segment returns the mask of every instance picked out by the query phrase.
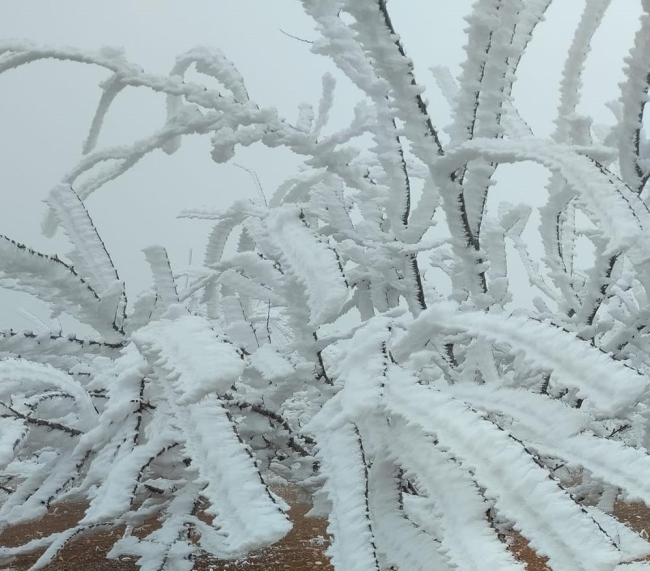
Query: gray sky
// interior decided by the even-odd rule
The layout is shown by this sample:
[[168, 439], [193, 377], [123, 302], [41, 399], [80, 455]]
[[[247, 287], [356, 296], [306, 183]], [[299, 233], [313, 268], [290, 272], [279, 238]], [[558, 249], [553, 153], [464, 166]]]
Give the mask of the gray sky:
[[[285, 118], [295, 119], [299, 102], [319, 103], [321, 74], [329, 70], [339, 79], [333, 125], [345, 126], [360, 95], [324, 58], [310, 54], [309, 45], [281, 34], [280, 30], [307, 39], [315, 38], [311, 20], [303, 14], [298, 0], [110, 0], [26, 0], [5, 3], [0, 12], [0, 38], [28, 38], [37, 42], [94, 49], [104, 45], [124, 46], [128, 58], [150, 71], [166, 73], [173, 64], [175, 55], [199, 44], [218, 46], [236, 65], [245, 77], [251, 97], [263, 106], [275, 106]], [[100, 93], [97, 86], [108, 74], [84, 65], [42, 62], [0, 76], [0, 192], [3, 199], [0, 211], [0, 232], [44, 252], [64, 254], [68, 248], [63, 237], [48, 240], [40, 235], [40, 223], [45, 207], [42, 201], [54, 184], [76, 163]], [[186, 138], [180, 151], [170, 157], [157, 152], [91, 197], [86, 204], [132, 297], [151, 282], [141, 249], [155, 242], [167, 247], [176, 270], [185, 265], [190, 247], [197, 262], [201, 259], [209, 224], [175, 219], [181, 208], [203, 205], [226, 206], [236, 198], [256, 198], [257, 192], [247, 173], [231, 165], [216, 165], [210, 160], [208, 138]], [[426, 85], [432, 117], [441, 128], [449, 122], [449, 109], [438, 93], [427, 67], [446, 64], [456, 76], [462, 57], [464, 18], [472, 3], [468, 0], [393, 0], [388, 4], [409, 55], [415, 60], [417, 80]], [[514, 94], [521, 113], [538, 135], [550, 135], [556, 105], [559, 73], [584, 1], [580, 0], [555, 0], [523, 61]], [[639, 0], [616, 0], [598, 34], [585, 78], [586, 98], [580, 111], [594, 115], [596, 122], [612, 122], [604, 103], [618, 96], [622, 60], [632, 43], [640, 10]], [[107, 119], [99, 145], [127, 144], [163, 125], [165, 99], [143, 90], [132, 90], [120, 95]], [[299, 162], [285, 149], [266, 149], [259, 145], [239, 151], [235, 161], [256, 170], [268, 196], [295, 168]], [[504, 197], [512, 202], [540, 203], [540, 185], [529, 185], [531, 171], [506, 166], [498, 171]], [[15, 309], [21, 303], [44, 318], [44, 309], [14, 294], [0, 293], [0, 319], [3, 327], [32, 327]]]

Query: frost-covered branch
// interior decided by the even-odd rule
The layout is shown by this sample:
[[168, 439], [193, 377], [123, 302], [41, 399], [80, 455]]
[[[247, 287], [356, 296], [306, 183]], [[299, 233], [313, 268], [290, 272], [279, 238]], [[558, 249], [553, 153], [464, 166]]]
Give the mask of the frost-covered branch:
[[[147, 73], [115, 49], [91, 52], [12, 41], [0, 42], [0, 73], [43, 59], [95, 65], [109, 72], [80, 160], [50, 193], [46, 233], [62, 228], [73, 246], [65, 261], [0, 237], [0, 286], [27, 292], [95, 329], [96, 338], [48, 331], [0, 333], [0, 530], [37, 519], [57, 504], [73, 500], [87, 503], [83, 519], [66, 531], [0, 551], [0, 560], [45, 548], [37, 566], [45, 566], [66, 543], [85, 534], [127, 525], [109, 556], [130, 555], [144, 569], [190, 569], [203, 551], [227, 560], [278, 541], [291, 528], [283, 504], [266, 486], [269, 471], [315, 494], [315, 512], [327, 515], [333, 539], [329, 554], [337, 571], [524, 569], [509, 548], [507, 536], [516, 529], [554, 570], [611, 571], [644, 567], [650, 544], [612, 514], [615, 500], [650, 502], [647, 413], [650, 384], [650, 213], [642, 192], [648, 173], [643, 118], [647, 89], [648, 1], [626, 68], [617, 123], [599, 135], [579, 109], [589, 49], [610, 0], [587, 0], [563, 70], [554, 137], [537, 138], [517, 109], [512, 87], [551, 0], [478, 0], [469, 15], [464, 60], [458, 79], [438, 69], [436, 76], [452, 109], [451, 140], [444, 143], [408, 52], [408, 37], [399, 37], [386, 0], [301, 0], [318, 33], [311, 50], [330, 59], [361, 94], [347, 126], [331, 125], [336, 80], [326, 73], [318, 107], [302, 103], [293, 122], [251, 98], [240, 73], [221, 51], [201, 47], [180, 55], [168, 75]], [[211, 221], [202, 267], [175, 272], [162, 245], [145, 249], [154, 284], [132, 303], [93, 222], [85, 199], [154, 151], [176, 152], [186, 134], [209, 135], [214, 162], [230, 162], [242, 145], [284, 146], [304, 162], [264, 201], [239, 201], [222, 210], [190, 207], [181, 216]], [[102, 126], [114, 101], [126, 89], [143, 89], [166, 99], [166, 120], [153, 134], [121, 147], [102, 147]], [[527, 204], [510, 205], [494, 191], [498, 166], [530, 163], [551, 172], [539, 212]], [[520, 257], [530, 287], [524, 292], [513, 271], [512, 255]], [[519, 187], [529, 193], [543, 185], [533, 168]], [[211, 89], [187, 78], [190, 68], [211, 80]], [[142, 534], [134, 530], [154, 516], [161, 528]]]

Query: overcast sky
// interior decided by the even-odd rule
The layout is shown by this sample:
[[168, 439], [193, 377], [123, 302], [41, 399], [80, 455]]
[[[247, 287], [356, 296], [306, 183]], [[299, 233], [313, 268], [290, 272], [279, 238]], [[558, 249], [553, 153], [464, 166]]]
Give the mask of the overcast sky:
[[[308, 40], [315, 37], [312, 22], [302, 12], [299, 0], [23, 0], [3, 3], [0, 13], [0, 39], [27, 38], [41, 43], [94, 49], [105, 45], [125, 47], [127, 57], [149, 71], [167, 73], [176, 55], [198, 44], [219, 46], [243, 73], [251, 97], [262, 106], [275, 106], [283, 116], [293, 119], [302, 100], [318, 105], [321, 75], [328, 70], [340, 77], [328, 60], [310, 53], [308, 44], [286, 36], [282, 31]], [[77, 162], [100, 92], [97, 86], [108, 74], [90, 67], [49, 61], [38, 63], [0, 76], [0, 232], [44, 252], [64, 254], [67, 249], [65, 238], [46, 239], [40, 235], [40, 222], [46, 207], [42, 202], [52, 187]], [[174, 267], [185, 266], [190, 248], [200, 262], [210, 224], [175, 219], [181, 208], [203, 205], [226, 206], [236, 198], [256, 198], [257, 192], [248, 174], [232, 165], [215, 165], [210, 159], [208, 138], [186, 138], [180, 152], [170, 157], [158, 151], [90, 198], [86, 204], [132, 296], [151, 283], [141, 248], [157, 242], [168, 248]], [[417, 79], [426, 86], [432, 118], [442, 128], [450, 121], [449, 108], [437, 92], [428, 68], [433, 65], [448, 65], [456, 76], [463, 57], [464, 19], [472, 3], [468, 0], [391, 0], [389, 8], [409, 55], [414, 59]], [[584, 0], [556, 0], [539, 29], [521, 66], [514, 94], [522, 114], [538, 135], [548, 135], [552, 131], [559, 75]], [[580, 109], [601, 122], [612, 122], [604, 103], [617, 97], [623, 59], [632, 43], [640, 11], [640, 0], [614, 0], [603, 26], [599, 29], [585, 78], [585, 91], [590, 94]], [[120, 95], [106, 122], [99, 145], [129, 143], [163, 125], [165, 99], [147, 91], [131, 90]], [[266, 149], [259, 145], [239, 151], [235, 161], [256, 171], [267, 194], [294, 171], [299, 162], [284, 149]], [[528, 185], [531, 170], [524, 177], [515, 167], [506, 167], [498, 172], [509, 200], [539, 203], [541, 184]], [[23, 304], [43, 318], [44, 309], [20, 296], [0, 294], [0, 319], [3, 327], [33, 327], [16, 310]], [[341, 77], [333, 122], [344, 127], [360, 94]]]

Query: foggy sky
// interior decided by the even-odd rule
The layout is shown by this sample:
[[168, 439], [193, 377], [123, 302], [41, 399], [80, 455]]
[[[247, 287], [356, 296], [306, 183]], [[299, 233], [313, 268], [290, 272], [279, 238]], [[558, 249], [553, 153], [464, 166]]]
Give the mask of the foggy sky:
[[[0, 15], [0, 39], [27, 38], [40, 43], [95, 49], [104, 45], [124, 46], [127, 57], [149, 71], [167, 74], [176, 55], [198, 44], [218, 46], [243, 73], [251, 98], [263, 106], [276, 107], [282, 116], [293, 119], [302, 100], [318, 105], [322, 73], [330, 70], [339, 80], [332, 127], [345, 127], [361, 94], [325, 58], [310, 54], [310, 44], [286, 36], [282, 31], [307, 40], [317, 37], [311, 20], [303, 14], [298, 0], [110, 0], [27, 0], [3, 3]], [[68, 248], [64, 236], [48, 240], [39, 233], [46, 194], [77, 161], [100, 94], [98, 84], [109, 74], [86, 65], [43, 61], [0, 76], [0, 233], [45, 252], [64, 255]], [[248, 174], [232, 165], [216, 165], [210, 160], [208, 137], [185, 138], [181, 150], [171, 157], [157, 151], [126, 174], [99, 190], [86, 204], [132, 298], [151, 282], [141, 249], [156, 242], [167, 247], [175, 270], [186, 266], [189, 249], [193, 249], [195, 263], [200, 262], [210, 224], [174, 218], [182, 208], [203, 205], [226, 206], [239, 197], [255, 199], [258, 193]], [[469, 12], [470, 0], [392, 0], [389, 4], [394, 23], [414, 63], [417, 80], [426, 86], [431, 115], [440, 129], [450, 122], [450, 110], [439, 94], [428, 69], [432, 65], [448, 65], [456, 76], [463, 57], [463, 16]], [[514, 94], [518, 108], [537, 134], [549, 136], [557, 104], [559, 74], [584, 2], [580, 0], [556, 0], [539, 28], [522, 63]], [[597, 36], [585, 76], [585, 98], [579, 111], [595, 116], [595, 122], [613, 122], [605, 102], [617, 98], [623, 58], [632, 44], [640, 9], [638, 0], [616, 0]], [[98, 145], [128, 144], [163, 125], [165, 98], [147, 91], [131, 89], [120, 95], [108, 117]], [[239, 151], [234, 161], [257, 171], [267, 196], [294, 171], [300, 162], [285, 149], [267, 149], [259, 145]], [[498, 174], [504, 196], [512, 202], [539, 203], [542, 184], [531, 184], [531, 171], [505, 166]], [[16, 309], [22, 305], [44, 318], [46, 308], [22, 296], [0, 292], [1, 327], [34, 328]]]

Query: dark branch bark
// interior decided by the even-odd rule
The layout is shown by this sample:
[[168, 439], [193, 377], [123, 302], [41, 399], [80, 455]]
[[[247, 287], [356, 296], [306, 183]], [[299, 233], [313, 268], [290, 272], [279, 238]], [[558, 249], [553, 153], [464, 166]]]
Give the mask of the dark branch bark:
[[84, 433], [83, 432], [75, 428], [58, 423], [25, 415], [14, 409], [5, 403], [0, 402], [0, 404], [12, 413], [8, 415], [0, 415], [1, 418], [7, 418], [16, 417], [26, 421], [28, 423], [47, 428], [51, 430], [59, 430], [67, 433], [72, 436], [78, 436]]

